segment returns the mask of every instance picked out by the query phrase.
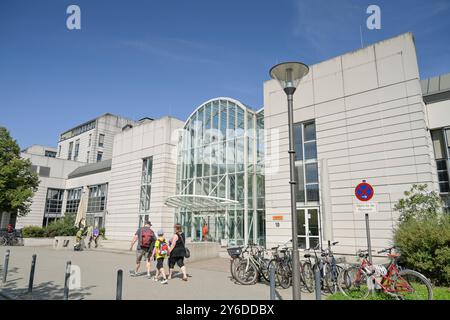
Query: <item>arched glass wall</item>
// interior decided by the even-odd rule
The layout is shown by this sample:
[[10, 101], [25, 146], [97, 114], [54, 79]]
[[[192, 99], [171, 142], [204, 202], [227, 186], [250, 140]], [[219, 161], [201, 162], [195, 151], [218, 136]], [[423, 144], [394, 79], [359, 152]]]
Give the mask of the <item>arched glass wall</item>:
[[236, 200], [235, 204], [220, 208], [212, 206], [179, 205], [177, 209], [176, 220], [183, 225], [186, 235], [194, 241], [206, 240], [219, 242], [225, 245], [238, 245], [246, 243], [254, 243], [265, 244], [265, 234], [263, 151], [263, 113], [257, 113], [246, 107], [238, 101], [227, 98], [218, 98], [209, 101], [200, 106], [188, 119], [179, 140], [177, 170], [177, 195], [194, 195], [231, 200]]

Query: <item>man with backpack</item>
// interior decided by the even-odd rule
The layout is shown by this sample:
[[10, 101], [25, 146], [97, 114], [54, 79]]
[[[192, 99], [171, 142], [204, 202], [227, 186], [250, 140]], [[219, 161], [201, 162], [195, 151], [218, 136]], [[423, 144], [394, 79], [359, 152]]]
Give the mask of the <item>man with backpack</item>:
[[140, 266], [142, 258], [145, 257], [147, 261], [146, 260], [147, 272], [147, 277], [150, 278], [151, 260], [152, 253], [154, 245], [156, 238], [154, 233], [150, 226], [152, 226], [151, 222], [147, 220], [144, 224], [144, 226], [138, 229], [135, 234], [131, 242], [130, 251], [132, 251], [134, 244], [138, 242], [137, 246], [136, 259], [136, 266], [134, 272], [133, 270], [129, 271], [131, 276], [137, 276]]

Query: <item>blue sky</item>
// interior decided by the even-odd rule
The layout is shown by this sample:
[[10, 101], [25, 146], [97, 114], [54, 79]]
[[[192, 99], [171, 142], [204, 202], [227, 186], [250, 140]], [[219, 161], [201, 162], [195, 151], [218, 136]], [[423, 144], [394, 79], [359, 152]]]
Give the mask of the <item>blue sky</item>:
[[[22, 148], [32, 144], [56, 145], [59, 133], [105, 112], [109, 112], [137, 119], [146, 116], [156, 118], [169, 114], [183, 120], [203, 101], [218, 96], [231, 96], [256, 109], [263, 105], [262, 86], [272, 65], [285, 60], [297, 60], [313, 64], [361, 47], [360, 25], [365, 46], [410, 30], [415, 36], [420, 72], [423, 78], [450, 72], [450, 0], [436, 0], [369, 1], [361, 0], [174, 0], [170, 1], [156, 0], [34, 0], [0, 0], [0, 125], [6, 126]], [[81, 7], [81, 30], [69, 31], [66, 27], [66, 9], [72, 3]], [[366, 9], [371, 3], [381, 7], [381, 30], [370, 30], [365, 27], [367, 18]]]

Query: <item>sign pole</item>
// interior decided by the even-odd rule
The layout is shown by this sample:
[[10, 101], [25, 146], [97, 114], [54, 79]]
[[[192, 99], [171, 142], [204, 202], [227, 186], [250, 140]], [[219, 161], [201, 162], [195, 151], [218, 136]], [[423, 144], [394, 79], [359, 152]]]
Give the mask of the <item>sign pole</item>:
[[367, 245], [369, 257], [369, 261], [372, 265], [372, 257], [371, 240], [370, 235], [369, 218], [369, 214], [367, 213], [365, 213], [366, 232], [367, 241]]

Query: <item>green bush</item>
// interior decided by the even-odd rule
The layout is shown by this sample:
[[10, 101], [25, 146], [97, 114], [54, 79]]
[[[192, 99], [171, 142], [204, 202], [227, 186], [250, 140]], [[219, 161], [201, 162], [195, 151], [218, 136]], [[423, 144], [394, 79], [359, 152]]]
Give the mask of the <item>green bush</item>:
[[450, 216], [446, 215], [441, 218], [434, 217], [427, 220], [411, 220], [400, 224], [395, 233], [394, 238], [395, 245], [401, 253], [401, 255], [399, 263], [404, 267], [416, 270], [431, 279], [435, 284], [444, 285], [450, 285]]
[[100, 234], [103, 239], [106, 239], [105, 234], [105, 228], [100, 228], [99, 231]]
[[45, 237], [45, 229], [41, 227], [37, 226], [27, 226], [23, 228], [22, 229], [22, 236], [25, 238], [36, 238]]
[[399, 263], [403, 266], [417, 271], [425, 275], [436, 284], [446, 285], [450, 285], [450, 215], [443, 213], [442, 206], [442, 200], [436, 192], [431, 192], [427, 191], [427, 185], [413, 185], [411, 190], [404, 192], [405, 198], [399, 200], [395, 207], [400, 214], [399, 224], [394, 233], [394, 244], [400, 250], [401, 255]]
[[75, 219], [75, 215], [65, 215], [64, 217], [53, 222], [48, 225], [45, 229], [45, 237], [66, 236], [75, 236], [77, 231], [78, 231], [78, 228], [74, 226]]
[[78, 229], [74, 225], [75, 219], [75, 215], [65, 215], [64, 217], [55, 221], [51, 223], [46, 227], [30, 226], [24, 227], [22, 230], [22, 236], [25, 238], [34, 238], [47, 237], [51, 238], [57, 236], [75, 236]]

